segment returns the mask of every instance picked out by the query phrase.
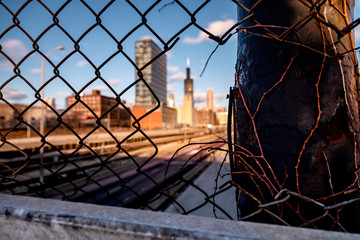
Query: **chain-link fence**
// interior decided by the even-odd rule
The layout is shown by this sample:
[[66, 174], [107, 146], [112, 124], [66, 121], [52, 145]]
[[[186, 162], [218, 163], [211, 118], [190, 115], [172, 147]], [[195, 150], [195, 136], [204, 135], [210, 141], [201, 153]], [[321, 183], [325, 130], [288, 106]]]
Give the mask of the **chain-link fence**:
[[[353, 22], [352, 1], [278, 1], [277, 5], [269, 1], [229, 1], [239, 12], [239, 19], [227, 29], [222, 29], [224, 34], [217, 36], [196, 20], [198, 16], [207, 11], [207, 6], [216, 1], [201, 1], [191, 8], [188, 1], [130, 1], [107, 1], [101, 6], [94, 7], [90, 1], [59, 1], [54, 9], [47, 1], [24, 1], [16, 3], [2, 0], [0, 6], [8, 19], [0, 32], [0, 58], [12, 72], [2, 75], [0, 89], [1, 111], [10, 110], [14, 120], [2, 125], [0, 150], [1, 160], [1, 192], [109, 205], [162, 210], [171, 204], [179, 213], [190, 214], [209, 204], [216, 217], [220, 212], [224, 218], [250, 219], [284, 224], [346, 231], [341, 213], [343, 207], [359, 201], [358, 180], [358, 150], [357, 139], [358, 107], [357, 98], [346, 96], [350, 94], [357, 95], [357, 83], [345, 82], [344, 72], [357, 72], [357, 61], [352, 30], [357, 26], [358, 21]], [[148, 67], [157, 63], [177, 44], [186, 31], [196, 28], [217, 44], [213, 53], [230, 40], [232, 36], [239, 36], [239, 57], [235, 73], [235, 90], [230, 93], [228, 139], [232, 139], [232, 121], [235, 125], [235, 142], [219, 137], [204, 140], [202, 133], [181, 131], [170, 136], [164, 136], [159, 133], [150, 135], [141, 127], [145, 119], [162, 107], [162, 101], [147, 81]], [[323, 107], [322, 97], [323, 89], [318, 89], [326, 63], [335, 59], [339, 69], [346, 64], [337, 82], [343, 85], [345, 113], [354, 113], [353, 142], [352, 165], [346, 170], [349, 176], [344, 183], [334, 187], [332, 169], [337, 165], [327, 164], [323, 176], [327, 177], [331, 196], [308, 195], [300, 191], [302, 168], [299, 167], [321, 122]], [[267, 95], [281, 90], [285, 78], [294, 61], [306, 51], [320, 57], [319, 70], [309, 96], [318, 112], [309, 116], [316, 120], [307, 126], [307, 135], [300, 145], [293, 145], [299, 151], [295, 158], [295, 165], [287, 165], [285, 161], [294, 163], [293, 156], [283, 156], [280, 168], [267, 154], [262, 132], [266, 124], [261, 127], [256, 118], [267, 104]], [[248, 35], [286, 45], [285, 52], [292, 47], [292, 57], [278, 69], [274, 69], [275, 82], [251, 83], [266, 88], [258, 93], [260, 97], [250, 105], [252, 88], [246, 81], [244, 66], [243, 56], [247, 49], [242, 43]], [[130, 56], [124, 46], [141, 29], [146, 29], [160, 46], [160, 50], [140, 65], [135, 59]], [[176, 7], [186, 18], [166, 41], [149, 23], [153, 13], [166, 11], [171, 7]], [[111, 60], [118, 57], [136, 72], [136, 80], [119, 91], [114, 88], [115, 83], [105, 79], [108, 65], [113, 66]], [[99, 30], [111, 39], [112, 51], [106, 59], [99, 59], [85, 50], [84, 41]], [[156, 103], [138, 116], [123, 100], [129, 90], [138, 86], [148, 92]], [[95, 20], [83, 28], [81, 32], [74, 32], [63, 24], [63, 16], [74, 3], [88, 10], [89, 18]], [[130, 28], [109, 29], [105, 22], [105, 15], [119, 2], [134, 13], [135, 18], [121, 21], [134, 21]], [[38, 55], [53, 69], [53, 74], [38, 86], [21, 70], [30, 62], [33, 55]], [[80, 54], [95, 75], [86, 79], [86, 84], [78, 87], [79, 82], [61, 71], [74, 56]], [[71, 91], [72, 97], [65, 109], [59, 112], [44, 96], [44, 92], [50, 85], [65, 84]], [[49, 41], [58, 41], [51, 35], [54, 30], [62, 33], [73, 47], [62, 60], [54, 60], [43, 50]], [[101, 82], [114, 96], [100, 112], [95, 100], [87, 100], [84, 94], [96, 82]], [[213, 156], [221, 159], [213, 179], [214, 189], [207, 191], [194, 181], [209, 165], [210, 161], [204, 159]], [[32, 49], [21, 57], [11, 52], [3, 40], [14, 31], [31, 43]], [[30, 88], [35, 96], [26, 106], [15, 104], [9, 100], [9, 86], [15, 82], [21, 82], [17, 86]], [[159, 156], [163, 137], [182, 137], [193, 138], [188, 144], [171, 146], [173, 152], [167, 156]], [[27, 11], [33, 11], [31, 15], [44, 14], [48, 15], [48, 22], [39, 24], [36, 34], [30, 34], [22, 13]], [[193, 188], [201, 197], [201, 202], [187, 207], [177, 198], [185, 188]], [[243, 213], [237, 214], [218, 203], [217, 198], [236, 189], [239, 194], [230, 194]], [[127, 116], [131, 123], [130, 132], [116, 133], [112, 130], [114, 122], [120, 122], [118, 111]], [[315, 47], [311, 38], [302, 41], [303, 32], [314, 25], [318, 26], [314, 32], [306, 32], [310, 35], [320, 30], [321, 45]], [[34, 122], [28, 113], [40, 105], [37, 115], [50, 114], [54, 122]], [[270, 8], [285, 11], [281, 21], [274, 17], [271, 22], [262, 21], [271, 13]], [[253, 134], [253, 138], [244, 142], [238, 139], [242, 129], [250, 129], [247, 135]], [[241, 194], [252, 201], [245, 214], [241, 206], [244, 202]], [[229, 154], [232, 179], [219, 182], [230, 175], [230, 170], [223, 167]], [[28, 132], [33, 137], [21, 142], [15, 135]], [[316, 212], [316, 216], [304, 213], [301, 205]], [[287, 19], [286, 12], [297, 12], [296, 18]], [[86, 116], [73, 113], [80, 105]], [[53, 136], [66, 133], [69, 138], [60, 140]], [[298, 76], [308, 74], [309, 68], [297, 72]], [[340, 16], [341, 21], [330, 19], [329, 14]], [[316, 224], [326, 218], [326, 226]], [[295, 181], [295, 185], [287, 184], [289, 178]], [[54, 51], [63, 49], [61, 43]], [[223, 147], [225, 143], [229, 143], [229, 150]], [[262, 56], [251, 56], [255, 59]], [[231, 122], [233, 109], [234, 117]]]
[[[2, 69], [1, 90], [1, 111], [9, 116], [3, 116], [1, 123], [1, 192], [107, 205], [163, 210], [171, 204], [177, 205], [171, 211], [189, 213], [209, 202], [228, 216], [230, 215], [214, 202], [209, 194], [194, 185], [206, 199], [199, 205], [187, 209], [175, 199], [210, 163], [208, 156], [225, 144], [225, 140], [215, 137], [216, 133], [223, 134], [223, 130], [213, 129], [210, 135], [203, 130], [183, 128], [169, 131], [146, 131], [147, 127], [141, 127], [149, 115], [156, 115], [159, 110], [165, 115], [164, 99], [158, 85], [154, 87], [149, 83], [154, 76], [148, 71], [155, 65], [162, 65], [166, 54], [175, 46], [185, 31], [192, 28], [199, 29], [220, 44], [225, 43], [230, 32], [235, 29], [235, 25], [221, 37], [215, 36], [196, 21], [196, 17], [208, 5], [209, 1], [194, 4], [168, 1], [117, 1], [61, 1], [54, 3], [43, 1], [26, 1], [22, 2], [0, 1], [3, 23], [0, 37]], [[175, 8], [177, 13], [187, 17], [184, 25], [176, 26], [176, 32], [165, 40], [168, 31], [157, 32], [158, 27], [151, 22], [151, 15], [164, 13]], [[113, 64], [114, 60], [124, 63], [127, 68], [120, 70], [135, 72], [135, 80], [119, 90], [117, 82], [104, 76], [120, 66]], [[44, 95], [51, 96], [51, 88], [60, 88], [65, 85], [70, 92], [65, 110], [58, 110]], [[143, 93], [145, 111], [137, 114], [127, 102], [127, 94], [135, 88]], [[41, 57], [43, 68], [36, 70], [43, 75], [41, 85], [25, 72], [35, 57]], [[131, 51], [142, 35], [150, 35], [142, 43], [151, 45], [152, 54], [136, 52], [135, 57]], [[34, 96], [27, 104], [17, 104], [10, 92], [21, 94], [22, 89], [29, 89]], [[90, 76], [84, 79], [78, 79], [68, 74], [70, 65], [78, 65], [79, 77]], [[28, 22], [42, 13], [48, 22], [37, 22], [38, 26], [29, 26]], [[102, 97], [97, 90], [98, 83], [106, 87], [113, 97]], [[60, 59], [53, 56], [64, 49], [66, 43], [65, 56]], [[23, 52], [21, 41], [33, 49]], [[100, 45], [90, 42], [93, 38], [101, 38]], [[82, 71], [82, 65], [87, 65], [92, 74]], [[102, 54], [93, 55], [97, 50], [106, 52], [105, 59]], [[45, 77], [45, 66], [53, 72]], [[80, 56], [82, 61], [74, 63], [74, 56]], [[124, 20], [121, 15], [125, 11], [130, 12]], [[69, 15], [78, 13], [82, 16], [78, 18]], [[90, 96], [87, 91], [95, 88]], [[190, 141], [187, 147], [179, 148]]]

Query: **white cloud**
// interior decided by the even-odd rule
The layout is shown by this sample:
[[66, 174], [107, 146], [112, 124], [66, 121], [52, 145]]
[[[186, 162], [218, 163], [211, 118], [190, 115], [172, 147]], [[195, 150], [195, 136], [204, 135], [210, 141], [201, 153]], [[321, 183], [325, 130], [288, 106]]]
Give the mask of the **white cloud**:
[[123, 79], [114, 78], [110, 78], [108, 81], [108, 82], [112, 87], [116, 86], [123, 81], [121, 80]]
[[354, 29], [355, 41], [356, 42], [360, 40], [360, 26], [359, 26]]
[[186, 74], [182, 72], [180, 72], [180, 70], [178, 66], [168, 66], [167, 69], [168, 75], [170, 76], [170, 80], [177, 81], [181, 81], [185, 79], [186, 78]]
[[76, 66], [80, 68], [81, 68], [88, 64], [89, 63], [85, 60], [84, 60], [77, 62]]
[[[3, 51], [15, 62], [26, 55], [28, 51], [24, 44], [19, 40], [15, 39], [9, 39], [9, 40], [2, 42], [0, 42], [0, 44], [2, 47], [2, 51]], [[0, 55], [0, 71], [10, 71], [13, 69], [13, 65], [2, 55]]]
[[[87, 89], [83, 92], [86, 94], [91, 94], [92, 90], [98, 90], [102, 92], [103, 91], [108, 91], [110, 90], [108, 86], [104, 84], [100, 85], [98, 85], [94, 87], [91, 89]], [[107, 81], [111, 87], [115, 87], [116, 86], [121, 82], [122, 82], [122, 79], [112, 78], [108, 79]]]
[[[201, 89], [194, 89], [194, 103], [196, 108], [201, 108], [205, 107], [206, 100], [207, 98], [207, 93], [205, 92]], [[223, 102], [223, 100], [226, 100], [226, 93], [216, 93], [214, 94], [215, 106], [221, 106], [219, 105], [215, 105]]]
[[17, 58], [24, 57], [28, 51], [24, 44], [19, 40], [15, 39], [11, 39], [0, 43], [2, 45], [3, 51], [7, 53], [8, 54], [10, 58]]
[[93, 89], [102, 91], [110, 89], [105, 85], [97, 85], [99, 86], [95, 86]]
[[170, 79], [175, 81], [179, 81], [180, 79], [180, 81], [185, 79], [186, 78], [186, 74], [182, 72], [178, 72], [170, 76]]
[[1, 54], [0, 57], [0, 71], [11, 71], [13, 69], [13, 65], [4, 57]]
[[173, 85], [167, 85], [167, 92], [171, 92], [175, 91], [175, 86]]
[[[226, 19], [228, 20], [220, 21], [222, 20], [211, 22], [206, 30], [216, 36], [220, 36], [226, 32], [228, 30], [236, 23], [235, 20], [231, 19]], [[193, 38], [194, 37], [186, 37], [183, 41], [183, 43], [190, 44], [195, 44], [200, 43], [209, 39], [207, 34], [201, 31], [200, 31], [197, 37]]]
[[215, 93], [214, 95], [214, 99], [220, 99], [221, 100], [226, 99], [227, 95], [227, 93]]
[[92, 92], [92, 90], [99, 90], [101, 92], [109, 90], [109, 88], [105, 85], [100, 85], [93, 87], [90, 89], [85, 89], [84, 92], [85, 95], [90, 95]]
[[[202, 91], [202, 89], [194, 89], [194, 100], [195, 108], [199, 109], [207, 107], [206, 106], [207, 93]], [[215, 93], [214, 95], [215, 105], [215, 109], [217, 109], [224, 106], [222, 105], [224, 104], [220, 104], [226, 100], [226, 93]]]
[[168, 66], [167, 69], [168, 74], [172, 75], [173, 74], [177, 73], [179, 71], [179, 67], [175, 66]]
[[171, 50], [167, 52], [166, 53], [168, 59], [172, 57], [173, 55], [172, 51]]
[[27, 96], [24, 92], [10, 87], [6, 87], [2, 89], [3, 98], [7, 100], [18, 100], [25, 99]]
[[206, 101], [206, 92], [200, 92], [199, 90], [195, 90], [194, 95], [194, 102], [197, 103], [201, 103]]
[[33, 74], [40, 74], [41, 73], [41, 69], [37, 68], [32, 68], [34, 69], [30, 69], [30, 72]]
[[[185, 80], [186, 76], [186, 73], [182, 72], [179, 71], [179, 67], [175, 66], [168, 66], [167, 69], [169, 77], [170, 75], [170, 80], [175, 81], [181, 81]], [[196, 76], [192, 75], [191, 74], [191, 78], [195, 80], [196, 78]]]
[[70, 92], [66, 91], [60, 91], [56, 93], [56, 97], [67, 97], [71, 95]]

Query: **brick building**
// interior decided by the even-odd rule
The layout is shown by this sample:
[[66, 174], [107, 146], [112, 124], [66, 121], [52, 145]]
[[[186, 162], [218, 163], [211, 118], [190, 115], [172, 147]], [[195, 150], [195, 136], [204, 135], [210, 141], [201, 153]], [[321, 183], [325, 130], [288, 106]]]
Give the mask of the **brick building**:
[[[166, 55], [162, 55], [155, 61], [142, 70], [143, 78], [153, 91], [160, 101], [161, 107], [140, 121], [141, 127], [147, 129], [175, 127], [177, 120], [177, 110], [173, 106], [174, 104], [167, 106], [167, 98], [166, 100], [167, 92], [166, 86], [167, 72], [167, 62]], [[137, 119], [153, 109], [158, 103], [143, 81], [136, 83], [135, 104], [131, 111]], [[162, 51], [149, 37], [135, 43], [135, 48], [136, 64], [139, 66], [143, 66], [156, 56], [160, 54]], [[174, 97], [172, 97], [172, 101], [174, 101]], [[137, 74], [135, 78], [138, 78]], [[134, 122], [133, 118], [131, 122]]]
[[[128, 122], [130, 122], [129, 114], [125, 111], [121, 111], [121, 110], [115, 98], [104, 96], [101, 95], [99, 90], [93, 90], [91, 95], [84, 95], [80, 97], [80, 101], [74, 106], [69, 110], [73, 116], [73, 118], [88, 124], [96, 124], [96, 119], [102, 117], [102, 123], [106, 126], [108, 126], [110, 120], [110, 126], [118, 126], [122, 125], [124, 118], [128, 119]], [[74, 96], [67, 97], [67, 107], [70, 107], [73, 103], [77, 101]], [[109, 109], [113, 109], [108, 114], [104, 115]], [[86, 104], [83, 104], [80, 102], [84, 102]], [[87, 105], [88, 107], [84, 106]]]
[[216, 116], [216, 113], [210, 110], [204, 109], [197, 109], [193, 112], [195, 112], [195, 126], [199, 127], [211, 125], [217, 125], [219, 124], [218, 120]]
[[[145, 129], [151, 129], [170, 128], [174, 128], [177, 123], [177, 111], [175, 108], [169, 107], [165, 105], [161, 105], [160, 108], [159, 108], [140, 121], [141, 127]], [[132, 112], [136, 118], [139, 118], [154, 108], [154, 106], [150, 107], [144, 106], [134, 106], [132, 110]], [[134, 122], [133, 119], [132, 122]]]

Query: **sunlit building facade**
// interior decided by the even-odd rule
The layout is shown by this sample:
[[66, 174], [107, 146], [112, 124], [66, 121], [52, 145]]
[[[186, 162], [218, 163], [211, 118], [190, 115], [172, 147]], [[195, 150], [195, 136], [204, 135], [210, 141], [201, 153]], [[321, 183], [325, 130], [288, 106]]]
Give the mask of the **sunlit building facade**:
[[212, 88], [208, 88], [207, 91], [206, 106], [207, 110], [214, 111], [214, 105], [213, 90]]
[[[172, 103], [167, 106], [167, 61], [166, 56], [164, 53], [144, 69], [140, 70], [143, 76], [136, 86], [135, 104], [131, 111], [137, 119], [142, 117], [148, 112], [153, 110], [157, 105], [158, 103], [150, 90], [151, 89], [158, 98], [160, 102], [160, 107], [156, 110], [140, 121], [141, 127], [146, 129], [167, 128], [167, 127], [171, 128], [175, 126], [177, 122], [177, 112], [174, 107], [174, 99], [172, 96]], [[149, 37], [135, 43], [135, 49], [136, 63], [139, 68], [141, 68], [147, 64], [153, 59], [163, 52]], [[139, 80], [138, 72], [136, 72], [135, 78]], [[146, 87], [145, 81], [148, 85]]]
[[[176, 108], [169, 107], [163, 104], [159, 108], [152, 112], [144, 118], [140, 120], [140, 124], [141, 128], [146, 129], [154, 129], [173, 128], [176, 126], [177, 122], [177, 112]], [[143, 106], [135, 106], [132, 108], [132, 112], [136, 119], [138, 119], [145, 115], [145, 114], [153, 109], [152, 105], [151, 107]], [[134, 122], [134, 120], [131, 121]]]
[[[85, 103], [85, 105], [75, 99], [75, 96], [69, 96], [67, 99], [67, 105], [68, 109], [71, 105], [70, 111], [72, 114], [76, 114], [76, 119], [94, 119], [102, 117], [106, 112], [110, 110], [110, 115], [108, 114], [102, 118], [104, 122], [106, 121], [110, 121], [112, 125], [118, 125], [120, 116], [119, 111], [119, 107], [117, 106], [117, 102], [115, 98], [104, 96], [101, 95], [99, 90], [92, 90], [92, 95], [86, 95], [80, 96], [80, 100]], [[76, 102], [77, 102], [73, 107], [72, 105]], [[88, 110], [91, 109], [92, 111]]]
[[216, 116], [218, 120], [220, 126], [221, 125], [226, 125], [228, 120], [228, 111], [226, 107], [224, 107], [222, 108], [217, 110], [216, 112]]
[[[167, 100], [167, 61], [165, 53], [158, 58], [151, 64], [141, 71], [143, 75], [143, 79], [155, 93], [161, 103], [166, 104]], [[136, 42], [135, 45], [135, 49], [136, 65], [141, 68], [161, 53], [162, 51], [150, 38], [146, 38]], [[155, 98], [149, 89], [143, 81], [141, 81], [136, 84], [135, 106], [152, 106], [158, 104]], [[135, 77], [137, 79], [139, 79], [138, 73], [136, 70]]]
[[200, 127], [212, 125], [212, 126], [217, 125], [219, 124], [218, 120], [216, 116], [216, 113], [210, 110], [208, 110], [205, 108], [201, 109], [197, 109], [193, 112], [195, 112], [195, 121], [194, 125], [198, 127]]
[[183, 107], [183, 111], [181, 115], [182, 117], [182, 123], [190, 126], [194, 126], [195, 117], [194, 108], [193, 84], [193, 79], [191, 78], [190, 69], [190, 63], [189, 58], [187, 61], [186, 78], [184, 82], [184, 92]]
[[170, 107], [175, 107], [175, 98], [173, 93], [171, 93], [169, 94], [168, 105]]

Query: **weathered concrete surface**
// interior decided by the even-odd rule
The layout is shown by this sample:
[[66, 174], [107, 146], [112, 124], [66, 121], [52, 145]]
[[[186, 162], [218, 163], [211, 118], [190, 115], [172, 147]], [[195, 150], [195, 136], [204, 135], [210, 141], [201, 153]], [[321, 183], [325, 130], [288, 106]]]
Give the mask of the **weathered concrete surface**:
[[0, 194], [0, 239], [105, 239], [221, 239], [267, 239], [337, 239], [347, 240], [360, 239], [360, 235], [348, 234], [308, 229], [287, 227], [247, 222], [239, 222], [173, 214], [161, 213], [112, 207], [107, 207], [88, 204], [64, 202], [19, 196]]

